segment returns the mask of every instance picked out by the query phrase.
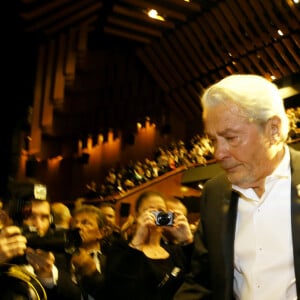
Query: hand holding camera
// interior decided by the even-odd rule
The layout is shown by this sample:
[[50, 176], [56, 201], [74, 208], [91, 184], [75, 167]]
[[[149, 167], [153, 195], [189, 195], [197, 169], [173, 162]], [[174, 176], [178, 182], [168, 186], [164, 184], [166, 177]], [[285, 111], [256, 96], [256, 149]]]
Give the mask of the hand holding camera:
[[173, 226], [165, 227], [164, 231], [173, 242], [178, 243], [185, 245], [190, 244], [192, 243], [194, 239], [189, 222], [187, 218], [181, 211], [177, 210], [173, 212], [172, 212], [174, 217], [173, 222]]
[[20, 229], [16, 226], [6, 226], [1, 230], [0, 235], [0, 265], [9, 261], [13, 258], [22, 255], [24, 255], [26, 247], [27, 247], [27, 240], [21, 233]]
[[40, 278], [52, 278], [52, 270], [55, 262], [55, 258], [52, 252], [46, 251], [40, 250], [42, 249], [37, 249], [27, 248], [26, 253], [26, 258], [28, 262], [34, 269], [36, 275]]

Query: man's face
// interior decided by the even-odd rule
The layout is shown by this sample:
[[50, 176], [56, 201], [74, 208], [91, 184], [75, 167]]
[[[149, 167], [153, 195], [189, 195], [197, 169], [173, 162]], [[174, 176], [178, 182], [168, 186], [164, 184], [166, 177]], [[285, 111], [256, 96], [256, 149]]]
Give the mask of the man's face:
[[115, 211], [112, 207], [106, 206], [101, 207], [100, 209], [104, 215], [106, 219], [109, 224], [116, 225], [116, 220]]
[[31, 226], [35, 228], [40, 236], [44, 236], [46, 234], [49, 229], [50, 225], [50, 206], [49, 202], [41, 200], [33, 200], [32, 202], [31, 213], [28, 218], [23, 221], [23, 225]]
[[85, 212], [81, 212], [73, 216], [72, 222], [71, 224], [72, 228], [79, 228], [80, 235], [82, 239], [82, 247], [84, 248], [88, 248], [92, 247], [92, 248], [99, 243], [99, 242], [103, 236], [101, 229], [98, 226], [97, 219], [97, 215], [94, 213]]
[[226, 173], [230, 182], [243, 188], [247, 188], [254, 187], [268, 175], [272, 164], [271, 160], [273, 156], [271, 138], [269, 129], [270, 125], [268, 124], [264, 127], [259, 127], [257, 124], [249, 122], [240, 112], [236, 106], [228, 104], [220, 104], [212, 108], [207, 109], [204, 114], [204, 119], [206, 131], [214, 146], [214, 156]]

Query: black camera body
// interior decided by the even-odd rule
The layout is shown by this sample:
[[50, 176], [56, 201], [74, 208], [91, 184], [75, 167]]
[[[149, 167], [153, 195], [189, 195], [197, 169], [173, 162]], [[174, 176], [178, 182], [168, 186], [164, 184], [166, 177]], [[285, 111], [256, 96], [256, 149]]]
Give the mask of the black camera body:
[[70, 229], [64, 229], [49, 231], [45, 236], [40, 236], [36, 231], [32, 231], [29, 227], [25, 227], [21, 227], [22, 234], [26, 237], [27, 241], [27, 246], [36, 249], [41, 249], [45, 251], [64, 252], [71, 254], [75, 252], [81, 245], [82, 241], [78, 228]]
[[155, 224], [158, 226], [172, 226], [174, 222], [174, 213], [172, 212], [158, 211], [154, 211], [152, 212], [155, 217]]

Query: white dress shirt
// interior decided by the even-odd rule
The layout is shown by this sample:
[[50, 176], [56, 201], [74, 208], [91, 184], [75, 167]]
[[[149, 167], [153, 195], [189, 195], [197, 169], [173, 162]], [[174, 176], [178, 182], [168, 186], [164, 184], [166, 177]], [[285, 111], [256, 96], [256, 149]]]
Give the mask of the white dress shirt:
[[286, 148], [284, 158], [271, 175], [266, 178], [265, 187], [265, 191], [261, 198], [257, 196], [253, 189], [242, 189], [233, 185], [233, 189], [238, 191], [240, 195], [238, 206], [237, 224], [235, 237], [234, 276], [234, 291], [236, 299], [243, 300], [293, 300], [297, 299], [293, 255], [291, 224], [291, 185], [290, 156], [288, 148]]

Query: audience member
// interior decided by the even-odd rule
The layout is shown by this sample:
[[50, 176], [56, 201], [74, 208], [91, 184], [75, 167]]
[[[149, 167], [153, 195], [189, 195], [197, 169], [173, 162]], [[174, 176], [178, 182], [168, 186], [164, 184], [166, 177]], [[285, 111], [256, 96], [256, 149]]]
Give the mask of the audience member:
[[[136, 231], [130, 243], [123, 241], [114, 244], [107, 255], [107, 263], [105, 271], [106, 283], [105, 290], [109, 299], [136, 299], [143, 300], [150, 299], [163, 300], [173, 299], [174, 294], [182, 282], [188, 263], [181, 246], [172, 243], [168, 244], [162, 242], [163, 232], [165, 230], [172, 232], [179, 242], [193, 243], [193, 237], [190, 231], [186, 217], [179, 211], [174, 212], [174, 220], [156, 217], [159, 212], [165, 213], [167, 209], [164, 196], [157, 192], [147, 191], [139, 196], [136, 202]], [[103, 299], [103, 291], [98, 288], [98, 292], [94, 293], [96, 299]]]
[[135, 231], [135, 227], [136, 223], [135, 217], [131, 214], [129, 214], [127, 218], [123, 224], [122, 223], [121, 230], [122, 235], [126, 241], [131, 240], [132, 237]]
[[[31, 210], [28, 215], [24, 216], [23, 225], [27, 225], [32, 233], [36, 233], [38, 237], [43, 238], [44, 236], [43, 242], [34, 247], [28, 242], [26, 252], [26, 259], [32, 268], [38, 279], [46, 290], [48, 300], [55, 299], [65, 300], [69, 299], [76, 300], [76, 299], [80, 300], [81, 293], [79, 287], [76, 291], [75, 285], [72, 281], [69, 265], [71, 257], [70, 254], [64, 251], [64, 244], [62, 240], [59, 249], [55, 247], [49, 249], [42, 244], [48, 242], [55, 232], [55, 229], [52, 225], [51, 206], [49, 200], [44, 200], [36, 199], [32, 196], [28, 196], [26, 200], [31, 202]], [[62, 286], [67, 291], [64, 295], [60, 294], [60, 290]]]
[[101, 246], [104, 251], [108, 248], [109, 248], [112, 243], [117, 239], [122, 239], [124, 238], [121, 231], [120, 227], [117, 225], [116, 218], [116, 213], [114, 204], [110, 202], [104, 201], [106, 202], [100, 202], [99, 207], [99, 208], [103, 214], [107, 222], [105, 233], [104, 237], [101, 240]]
[[116, 213], [115, 208], [113, 204], [109, 202], [100, 202], [99, 207], [103, 214], [106, 219], [107, 223], [111, 224], [113, 226], [118, 226], [116, 222]]
[[56, 230], [61, 229], [69, 229], [71, 220], [71, 214], [70, 210], [68, 206], [60, 202], [52, 202], [51, 205], [51, 214], [53, 219], [52, 221], [54, 225]]
[[300, 184], [300, 152], [286, 145], [289, 129], [289, 123], [280, 94], [276, 86], [261, 76], [245, 74], [241, 75], [230, 75], [207, 89], [202, 97], [203, 115], [205, 130], [212, 141], [215, 150], [214, 157], [225, 171], [206, 182], [202, 191], [201, 204], [201, 219], [195, 235], [195, 248], [191, 264], [191, 271], [175, 296], [175, 300], [210, 299], [253, 299], [257, 300], [296, 299], [300, 298], [300, 253], [299, 249], [300, 217], [300, 196], [296, 189]]
[[[74, 277], [74, 281], [80, 286], [84, 299], [93, 299], [91, 295], [87, 291], [91, 290], [91, 294], [93, 294], [93, 288], [91, 288], [95, 279], [99, 286], [96, 288], [100, 288], [104, 278], [105, 260], [105, 254], [101, 246], [101, 241], [104, 237], [106, 233], [107, 220], [99, 208], [87, 204], [80, 207], [73, 211], [71, 226], [73, 228], [78, 228], [82, 239], [82, 244], [79, 249], [79, 251], [73, 254], [72, 261], [72, 265]], [[86, 279], [87, 275], [91, 276]]]

